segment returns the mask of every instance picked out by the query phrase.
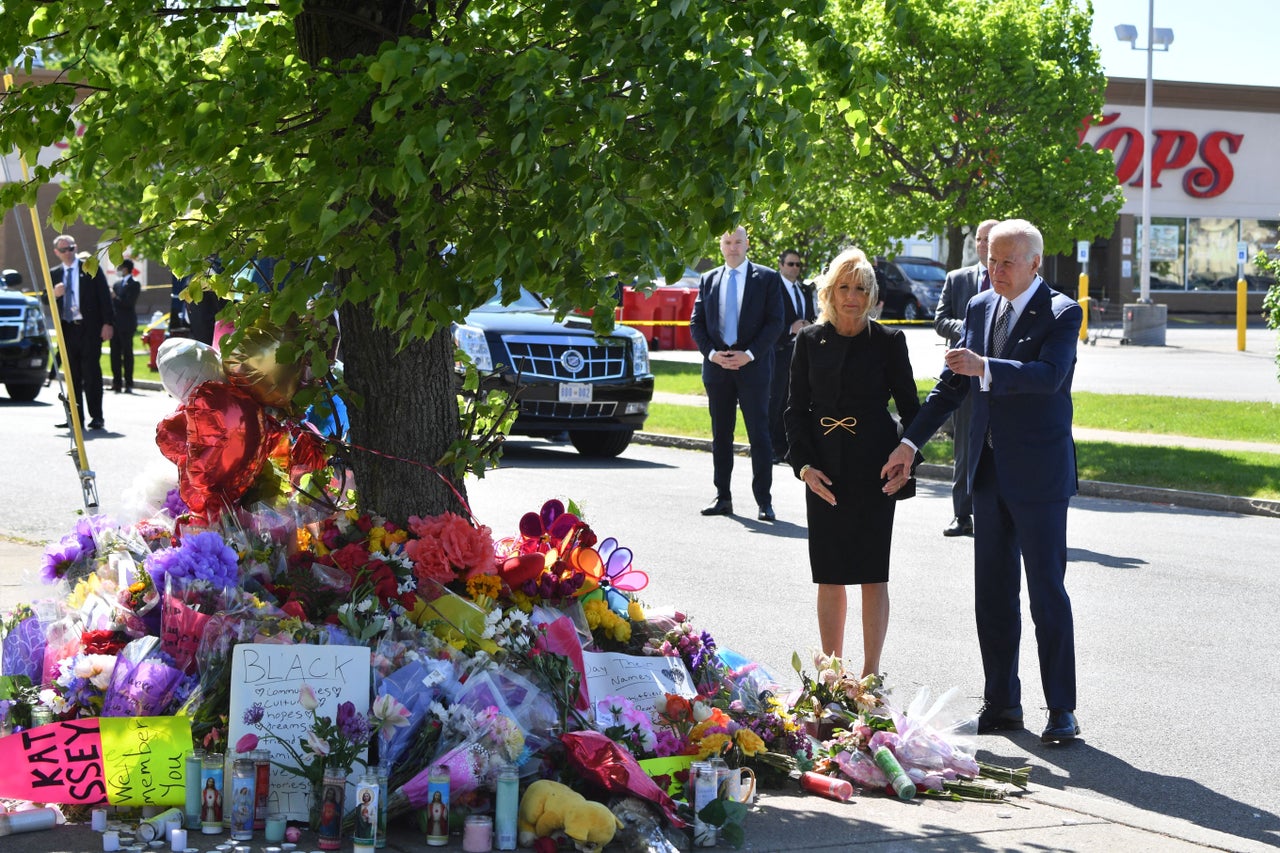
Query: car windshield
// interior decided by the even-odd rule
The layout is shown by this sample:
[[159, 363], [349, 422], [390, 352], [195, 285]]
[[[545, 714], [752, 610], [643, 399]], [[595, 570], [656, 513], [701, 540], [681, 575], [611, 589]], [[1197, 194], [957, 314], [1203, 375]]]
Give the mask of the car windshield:
[[945, 282], [945, 270], [940, 267], [929, 264], [909, 263], [898, 262], [905, 274], [915, 281], [930, 282]]
[[518, 298], [509, 305], [502, 305], [502, 296], [499, 290], [485, 303], [473, 310], [478, 312], [491, 313], [518, 312], [530, 312], [546, 310], [546, 305], [540, 298], [521, 286]]

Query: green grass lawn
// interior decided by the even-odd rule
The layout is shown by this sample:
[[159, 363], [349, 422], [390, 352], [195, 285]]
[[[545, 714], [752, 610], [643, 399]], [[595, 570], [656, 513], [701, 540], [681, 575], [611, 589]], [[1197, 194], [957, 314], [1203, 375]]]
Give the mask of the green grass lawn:
[[[1269, 499], [1280, 499], [1280, 455], [1254, 452], [1222, 451], [1084, 441], [1077, 444], [1079, 475], [1083, 479]], [[1166, 434], [1280, 444], [1280, 408], [1274, 404], [1136, 395], [1108, 395], [1082, 392], [1075, 394], [1075, 424], [1080, 427], [1144, 433]], [[645, 431], [710, 439], [710, 417], [704, 405], [652, 404]], [[697, 365], [659, 362], [657, 387], [660, 391], [693, 394], [703, 391]], [[952, 459], [951, 441], [936, 437], [923, 448], [927, 462], [949, 465]], [[924, 379], [917, 383], [922, 397], [934, 384]], [[740, 417], [735, 434], [739, 442], [747, 441]]]

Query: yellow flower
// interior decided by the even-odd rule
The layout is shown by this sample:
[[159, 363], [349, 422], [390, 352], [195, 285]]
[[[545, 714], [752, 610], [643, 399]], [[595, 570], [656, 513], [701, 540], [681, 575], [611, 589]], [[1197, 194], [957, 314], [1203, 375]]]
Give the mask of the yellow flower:
[[531, 598], [523, 592], [517, 591], [512, 591], [511, 596], [513, 604], [526, 614], [531, 614], [533, 607], [533, 602]]
[[646, 620], [646, 616], [643, 608], [637, 600], [631, 599], [628, 604], [628, 618], [633, 622], [641, 622]]
[[297, 546], [300, 551], [310, 550], [313, 538], [310, 530], [304, 527], [298, 527], [296, 530], [296, 540]]
[[384, 541], [387, 534], [385, 528], [378, 526], [373, 528], [369, 531], [368, 538], [368, 550], [371, 554], [385, 552]]
[[712, 755], [721, 755], [730, 744], [730, 740], [727, 734], [720, 732], [716, 732], [701, 739], [698, 744], [699, 750], [698, 754], [700, 758], [705, 758]]
[[735, 735], [735, 741], [737, 746], [745, 756], [752, 756], [765, 751], [766, 746], [762, 739], [754, 732], [750, 729], [742, 728], [737, 731]]
[[604, 613], [608, 612], [607, 607], [604, 602], [598, 599], [593, 599], [585, 603], [583, 607], [584, 614], [587, 620], [589, 628], [593, 630], [601, 626], [604, 619]]
[[616, 641], [624, 643], [630, 640], [632, 631], [630, 623], [625, 620], [618, 618], [616, 622], [611, 626], [610, 634]]
[[496, 599], [501, 591], [501, 581], [496, 575], [477, 575], [466, 582], [467, 594], [477, 601], [483, 598], [490, 602]]

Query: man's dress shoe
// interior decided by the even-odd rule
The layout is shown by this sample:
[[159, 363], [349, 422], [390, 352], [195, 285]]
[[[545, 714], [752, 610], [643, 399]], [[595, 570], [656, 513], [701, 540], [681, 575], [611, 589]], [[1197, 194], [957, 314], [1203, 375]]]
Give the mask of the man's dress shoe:
[[1042, 734], [1041, 739], [1043, 743], [1060, 743], [1073, 740], [1082, 732], [1073, 711], [1058, 709], [1050, 709], [1048, 723]]
[[771, 522], [776, 521], [776, 516], [771, 505], [767, 504], [759, 507], [758, 515], [757, 518], [762, 521], [767, 521]]
[[971, 517], [967, 516], [954, 518], [950, 525], [944, 529], [943, 535], [947, 537], [969, 536], [973, 535], [973, 529]]
[[724, 498], [717, 498], [714, 502], [701, 510], [701, 514], [705, 516], [722, 515], [732, 515], [733, 509], [731, 500]]
[[88, 429], [93, 430], [102, 430], [105, 428], [103, 419], [97, 418], [90, 421], [88, 425]]
[[985, 734], [997, 731], [1015, 731], [1024, 729], [1023, 713], [1020, 706], [1000, 708], [984, 702], [978, 717], [977, 730], [979, 734]]

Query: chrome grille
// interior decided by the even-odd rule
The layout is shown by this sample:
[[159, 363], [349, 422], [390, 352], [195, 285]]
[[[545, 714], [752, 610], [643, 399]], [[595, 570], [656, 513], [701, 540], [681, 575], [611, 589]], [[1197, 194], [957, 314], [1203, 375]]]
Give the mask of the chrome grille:
[[617, 402], [563, 403], [548, 401], [520, 401], [520, 413], [535, 417], [569, 419], [603, 418], [612, 417], [616, 409]]
[[[609, 339], [602, 343], [588, 337], [560, 336], [535, 336], [507, 335], [502, 338], [512, 366], [522, 377], [572, 382], [585, 382], [621, 378], [627, 375], [628, 355], [626, 343], [618, 339]], [[574, 351], [581, 357], [581, 368], [575, 371], [569, 368], [574, 362]]]

